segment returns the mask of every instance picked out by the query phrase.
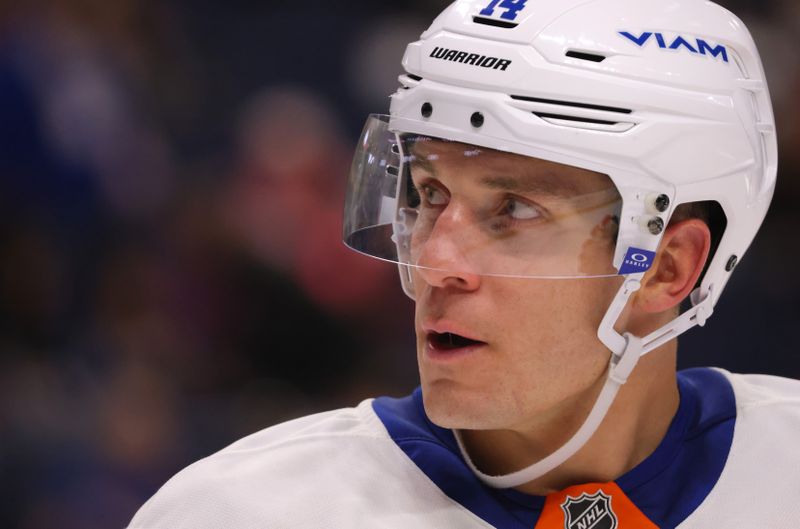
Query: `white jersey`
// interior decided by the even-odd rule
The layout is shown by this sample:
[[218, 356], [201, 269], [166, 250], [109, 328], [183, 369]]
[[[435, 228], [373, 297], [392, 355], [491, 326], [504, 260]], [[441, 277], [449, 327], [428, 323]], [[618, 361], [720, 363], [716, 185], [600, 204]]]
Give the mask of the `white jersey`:
[[298, 529], [302, 528], [471, 529], [496, 527], [506, 529], [794, 529], [800, 525], [800, 382], [771, 376], [737, 375], [710, 369], [694, 369], [679, 373], [680, 407], [659, 447], [642, 463], [613, 482], [581, 485], [544, 497], [485, 487], [466, 467], [451, 431], [434, 426], [425, 415], [419, 390], [405, 399], [376, 398], [355, 407], [301, 418], [258, 432], [177, 473], [135, 516], [128, 529]]

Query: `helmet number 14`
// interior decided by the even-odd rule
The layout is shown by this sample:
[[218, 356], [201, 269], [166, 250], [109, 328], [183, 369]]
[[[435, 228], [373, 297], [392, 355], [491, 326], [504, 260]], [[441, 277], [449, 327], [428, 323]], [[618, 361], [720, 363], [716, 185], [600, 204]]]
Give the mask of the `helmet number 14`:
[[525, 6], [528, 0], [493, 0], [490, 4], [480, 12], [480, 15], [490, 17], [494, 15], [495, 9], [499, 8], [501, 9], [505, 9], [505, 12], [500, 15], [500, 18], [511, 21], [514, 21], [517, 17], [519, 13]]

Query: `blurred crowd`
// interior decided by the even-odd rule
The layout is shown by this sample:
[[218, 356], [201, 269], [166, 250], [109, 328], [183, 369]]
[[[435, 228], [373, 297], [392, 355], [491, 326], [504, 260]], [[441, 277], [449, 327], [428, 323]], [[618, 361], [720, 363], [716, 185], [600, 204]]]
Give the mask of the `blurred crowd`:
[[[0, 527], [12, 529], [103, 529], [124, 527], [138, 506], [177, 470], [246, 434], [296, 416], [352, 404], [375, 394], [404, 394], [416, 384], [412, 305], [402, 294], [394, 266], [353, 255], [341, 244], [341, 214], [345, 181], [353, 145], [368, 112], [387, 112], [405, 44], [415, 39], [447, 2], [431, 0], [401, 1], [376, 6], [374, 2], [223, 2], [176, 0], [6, 0], [0, 3], [0, 450]], [[800, 32], [800, 5], [795, 1], [721, 1], [739, 13], [752, 29], [763, 54], [776, 109], [781, 143], [781, 169], [775, 202], [763, 230], [705, 330], [690, 332], [681, 346], [681, 366], [714, 364], [736, 370], [800, 377], [799, 342], [792, 325], [800, 319], [797, 234], [800, 189], [800, 56], [794, 53]]]

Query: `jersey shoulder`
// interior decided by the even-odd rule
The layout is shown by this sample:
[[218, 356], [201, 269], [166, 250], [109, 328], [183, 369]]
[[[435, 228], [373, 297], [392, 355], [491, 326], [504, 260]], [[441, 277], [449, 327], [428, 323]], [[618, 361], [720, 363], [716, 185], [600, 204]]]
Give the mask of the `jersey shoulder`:
[[800, 489], [800, 474], [786, 469], [800, 469], [800, 453], [796, 448], [800, 440], [800, 381], [767, 375], [745, 375], [723, 372], [732, 385], [736, 402], [736, 420], [732, 442], [725, 466], [717, 484], [700, 507], [680, 528], [687, 529], [710, 527], [756, 527], [785, 528], [796, 527], [800, 514], [800, 504], [797, 500]]
[[734, 374], [723, 371], [732, 383], [737, 399], [737, 407], [741, 412], [763, 406], [770, 408], [778, 408], [791, 412], [798, 412], [800, 407], [800, 380], [791, 379], [772, 375]]
[[[206, 528], [235, 529], [263, 527], [264, 515], [274, 516], [293, 504], [292, 495], [298, 493], [291, 485], [300, 479], [305, 479], [304, 490], [308, 490], [311, 484], [324, 487], [325, 469], [349, 456], [349, 447], [369, 439], [378, 440], [383, 436], [366, 411], [370, 401], [366, 401], [357, 407], [326, 412], [296, 419], [266, 429], [246, 437], [210, 456], [196, 462], [175, 475], [140, 509], [131, 522], [129, 529], [202, 529]], [[315, 476], [314, 481], [305, 478]]]
[[222, 450], [189, 466], [169, 480], [135, 515], [128, 529], [231, 529], [295, 528], [419, 527], [419, 520], [428, 517], [435, 526], [446, 527], [454, 521], [461, 527], [484, 527], [467, 511], [451, 501], [424, 476], [394, 443], [372, 408], [372, 400], [367, 400], [355, 407], [308, 416], [266, 429], [242, 439]]

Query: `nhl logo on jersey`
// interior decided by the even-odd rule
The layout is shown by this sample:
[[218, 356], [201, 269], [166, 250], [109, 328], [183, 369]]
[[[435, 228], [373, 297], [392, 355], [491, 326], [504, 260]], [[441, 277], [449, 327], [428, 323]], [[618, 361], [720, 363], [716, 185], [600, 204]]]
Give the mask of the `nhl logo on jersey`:
[[565, 529], [616, 529], [618, 525], [617, 517], [611, 507], [611, 497], [600, 491], [592, 495], [583, 493], [577, 498], [570, 496], [561, 505], [565, 518]]

